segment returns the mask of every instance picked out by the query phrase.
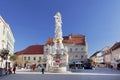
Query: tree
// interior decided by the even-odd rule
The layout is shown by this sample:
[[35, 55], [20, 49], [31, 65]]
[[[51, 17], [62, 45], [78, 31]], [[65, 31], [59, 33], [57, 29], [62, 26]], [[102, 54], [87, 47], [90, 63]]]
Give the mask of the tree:
[[0, 52], [0, 56], [4, 59], [8, 56], [9, 52], [10, 51], [6, 49], [2, 49]]
[[[9, 50], [2, 48], [4, 49], [0, 50], [1, 63], [0, 67], [1, 66], [3, 65], [3, 60], [8, 58]], [[6, 65], [6, 70], [7, 68], [7, 63]], [[0, 70], [0, 72], [1, 72], [1, 71]]]
[[16, 61], [17, 57], [16, 55], [10, 55], [10, 60], [12, 61]]

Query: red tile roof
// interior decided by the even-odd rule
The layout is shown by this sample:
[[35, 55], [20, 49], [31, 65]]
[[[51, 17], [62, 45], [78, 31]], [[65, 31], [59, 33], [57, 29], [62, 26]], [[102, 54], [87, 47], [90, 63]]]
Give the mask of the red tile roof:
[[117, 50], [115, 49], [120, 48], [120, 42], [116, 42], [111, 48], [113, 50]]
[[[80, 45], [85, 45], [85, 36], [80, 34], [72, 34], [68, 36], [64, 36], [63, 39], [63, 43], [71, 44]], [[53, 45], [54, 44], [53, 39], [54, 38], [48, 38], [48, 39], [45, 45], [50, 44], [48, 45]]]
[[16, 52], [16, 55], [26, 54], [24, 55], [28, 54], [30, 55], [39, 54], [43, 54], [44, 52], [44, 46], [42, 45], [32, 45], [23, 50], [22, 51]]

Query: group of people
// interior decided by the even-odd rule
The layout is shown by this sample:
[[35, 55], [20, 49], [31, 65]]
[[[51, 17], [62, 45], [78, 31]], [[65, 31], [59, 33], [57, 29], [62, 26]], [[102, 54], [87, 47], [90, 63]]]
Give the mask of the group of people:
[[12, 74], [12, 71], [15, 75], [16, 71], [16, 65], [12, 66], [14, 67], [7, 66], [9, 67], [7, 68], [8, 67], [4, 68], [6, 74], [9, 74], [7, 73]]
[[[12, 69], [9, 65], [8, 69], [7, 71], [7, 67], [6, 69], [5, 67], [6, 75], [7, 73], [12, 74], [13, 71], [14, 75], [16, 73], [16, 69], [17, 65], [15, 65], [17, 64], [13, 65]], [[42, 74], [44, 74], [45, 68], [46, 67], [42, 66], [41, 69]], [[31, 66], [32, 71], [36, 70], [35, 69], [35, 65]]]

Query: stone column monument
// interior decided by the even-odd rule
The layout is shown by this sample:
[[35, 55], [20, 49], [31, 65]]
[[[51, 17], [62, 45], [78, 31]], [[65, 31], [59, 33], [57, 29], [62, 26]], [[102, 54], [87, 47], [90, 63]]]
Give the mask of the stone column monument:
[[54, 43], [54, 44], [55, 45], [51, 46], [49, 58], [50, 58], [48, 62], [49, 63], [50, 71], [55, 72], [66, 72], [67, 71], [68, 59], [68, 54], [67, 47], [64, 47], [63, 43], [62, 42], [63, 39], [62, 34], [62, 18], [60, 13], [58, 11], [54, 17], [55, 19], [55, 38], [53, 39]]

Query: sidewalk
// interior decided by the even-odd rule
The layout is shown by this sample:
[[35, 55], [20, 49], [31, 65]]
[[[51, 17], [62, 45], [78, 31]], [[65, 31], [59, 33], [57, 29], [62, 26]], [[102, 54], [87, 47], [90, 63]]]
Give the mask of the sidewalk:
[[24, 69], [17, 69], [16, 72], [24, 72], [33, 71], [30, 69], [26, 69], [22, 68]]
[[37, 67], [34, 71], [31, 69], [27, 69], [21, 68], [23, 69], [17, 69], [16, 72], [41, 72], [41, 69], [37, 69]]

